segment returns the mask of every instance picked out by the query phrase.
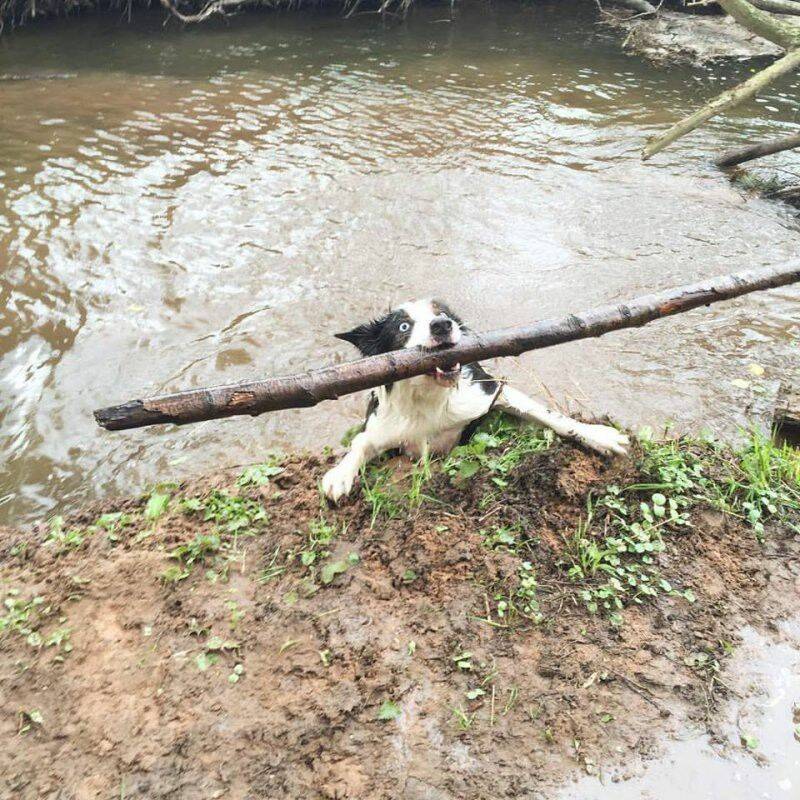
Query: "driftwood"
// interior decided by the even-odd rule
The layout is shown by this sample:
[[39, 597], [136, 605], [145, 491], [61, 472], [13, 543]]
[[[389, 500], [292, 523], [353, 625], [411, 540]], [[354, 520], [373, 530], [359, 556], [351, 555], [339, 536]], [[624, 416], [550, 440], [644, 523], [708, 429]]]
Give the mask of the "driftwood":
[[714, 163], [721, 168], [728, 168], [749, 161], [780, 152], [800, 147], [800, 134], [794, 135], [771, 141], [754, 144], [740, 148], [727, 151], [717, 158]]
[[293, 375], [187, 391], [130, 402], [94, 411], [96, 421], [107, 430], [120, 430], [167, 423], [183, 424], [236, 415], [255, 415], [281, 409], [313, 406], [322, 401], [430, 372], [438, 366], [443, 367], [497, 357], [510, 356], [575, 340], [600, 336], [611, 331], [641, 326], [658, 319], [756, 291], [800, 282], [800, 260], [778, 267], [762, 268], [719, 277], [643, 296], [624, 303], [608, 305], [560, 318], [541, 321], [530, 325], [465, 336], [458, 345], [444, 350], [430, 351], [407, 349]]
[[672, 125], [666, 132], [648, 140], [642, 152], [642, 160], [648, 159], [716, 115], [731, 109], [754, 97], [781, 77], [800, 68], [800, 26], [775, 17], [763, 8], [764, 3], [760, 2], [758, 7], [747, 0], [717, 0], [723, 9], [741, 25], [752, 32], [778, 45], [786, 51], [785, 55], [744, 82], [722, 93], [693, 113]]

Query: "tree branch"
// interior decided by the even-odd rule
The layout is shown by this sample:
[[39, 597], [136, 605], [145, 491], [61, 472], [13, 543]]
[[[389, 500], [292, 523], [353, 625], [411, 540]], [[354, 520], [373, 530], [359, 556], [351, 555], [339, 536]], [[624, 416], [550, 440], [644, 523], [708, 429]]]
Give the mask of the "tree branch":
[[[649, 140], [642, 152], [642, 159], [646, 160], [662, 150], [670, 144], [701, 125], [709, 119], [724, 111], [734, 107], [755, 96], [781, 76], [797, 69], [800, 64], [800, 48], [789, 52], [781, 58], [743, 83], [722, 93], [695, 112], [676, 123], [663, 134]], [[726, 3], [730, 0], [720, 0]]]
[[96, 422], [106, 429], [117, 430], [167, 423], [182, 424], [237, 415], [255, 415], [280, 409], [313, 406], [322, 401], [433, 371], [437, 366], [446, 367], [495, 357], [510, 356], [575, 340], [600, 336], [611, 331], [641, 326], [658, 319], [756, 291], [800, 282], [800, 259], [780, 267], [762, 268], [719, 277], [637, 298], [626, 303], [603, 306], [562, 318], [541, 321], [530, 325], [465, 336], [459, 344], [448, 349], [433, 351], [405, 349], [294, 375], [183, 392], [131, 402], [94, 411]]
[[789, 15], [800, 15], [800, 4], [795, 0], [747, 0], [756, 8], [766, 12]]
[[721, 168], [726, 168], [769, 155], [780, 152], [800, 147], [800, 133], [768, 142], [763, 142], [728, 151], [716, 159], [714, 163]]
[[800, 46], [800, 27], [776, 19], [766, 11], [755, 7], [746, 0], [717, 0], [723, 9], [741, 25], [756, 34], [788, 50]]

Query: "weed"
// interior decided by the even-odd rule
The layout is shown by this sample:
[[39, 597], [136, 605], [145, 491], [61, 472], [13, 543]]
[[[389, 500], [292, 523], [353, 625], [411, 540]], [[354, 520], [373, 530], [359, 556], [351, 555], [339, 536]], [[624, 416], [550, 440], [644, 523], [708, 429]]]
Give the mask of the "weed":
[[221, 533], [234, 536], [257, 533], [268, 517], [264, 507], [254, 500], [240, 496], [232, 495], [225, 491], [215, 490], [203, 498], [190, 498], [183, 501], [181, 505], [185, 513], [202, 513], [204, 521], [209, 521], [215, 524]]
[[469, 714], [460, 706], [456, 706], [452, 708], [453, 716], [459, 729], [463, 731], [469, 730], [473, 725], [475, 718], [475, 714]]
[[[800, 510], [800, 452], [786, 444], [780, 445], [755, 431], [746, 446], [738, 451], [727, 478], [724, 491], [728, 511], [742, 514], [760, 539], [764, 535], [764, 522], [773, 516], [787, 521], [787, 512]], [[793, 529], [800, 531], [796, 524]]]
[[399, 518], [405, 511], [406, 507], [402, 493], [394, 483], [390, 480], [394, 472], [392, 468], [371, 464], [362, 469], [361, 478], [362, 493], [371, 510], [370, 526], [374, 527], [375, 522], [380, 518], [387, 519]]
[[[67, 627], [60, 627], [47, 634], [42, 633], [42, 628], [54, 614], [54, 608], [41, 596], [35, 596], [29, 600], [22, 600], [19, 596], [19, 590], [9, 589], [4, 600], [5, 613], [0, 618], [0, 643], [8, 636], [14, 634], [24, 639], [29, 646], [35, 649], [54, 647], [62, 653], [69, 653], [73, 649], [70, 640], [71, 629]], [[66, 622], [66, 617], [58, 617], [58, 623]], [[64, 660], [60, 654], [55, 659]]]
[[171, 497], [170, 493], [154, 491], [149, 497], [144, 510], [144, 518], [149, 521], [154, 522], [166, 513]]
[[258, 579], [260, 583], [268, 583], [274, 579], [281, 576], [287, 569], [286, 563], [282, 564], [278, 563], [278, 558], [280, 554], [280, 549], [277, 545], [267, 565], [262, 571]]
[[[231, 495], [224, 491], [213, 491], [208, 496], [188, 498], [181, 501], [180, 507], [184, 514], [200, 514], [205, 521], [214, 523], [214, 531], [210, 533], [197, 533], [193, 540], [184, 543], [173, 549], [168, 556], [179, 561], [179, 565], [172, 565], [161, 574], [166, 582], [178, 582], [188, 577], [194, 563], [204, 563], [218, 556], [225, 556], [229, 560], [236, 556], [239, 536], [251, 536], [259, 533], [268, 515], [262, 506], [252, 499]], [[227, 580], [227, 562], [220, 575], [212, 569], [206, 572], [211, 581]]]
[[389, 721], [397, 719], [401, 716], [402, 711], [399, 705], [393, 701], [387, 700], [381, 704], [377, 714], [377, 719], [381, 721]]
[[479, 533], [483, 540], [484, 545], [489, 549], [506, 551], [510, 553], [515, 553], [517, 549], [517, 538], [519, 531], [518, 526], [506, 525], [501, 526], [496, 526], [487, 530], [480, 530]]
[[132, 515], [121, 512], [114, 512], [101, 515], [92, 527], [106, 532], [108, 540], [113, 543], [119, 541], [122, 530], [133, 523], [133, 519]]
[[88, 529], [82, 529], [73, 527], [65, 528], [64, 520], [62, 516], [56, 516], [49, 521], [48, 530], [47, 543], [56, 545], [61, 552], [71, 549], [76, 549], [82, 546], [89, 533]]
[[283, 467], [279, 466], [281, 458], [277, 453], [262, 463], [251, 465], [245, 468], [236, 481], [237, 487], [244, 488], [252, 486], [260, 487], [268, 484], [271, 478], [284, 472]]
[[44, 721], [42, 713], [38, 709], [24, 710], [19, 710], [19, 718], [18, 735], [23, 735], [30, 731], [34, 725], [41, 727], [44, 725]]
[[455, 448], [444, 462], [443, 468], [453, 481], [463, 481], [471, 479], [481, 470], [489, 471], [490, 479], [495, 486], [502, 489], [508, 485], [507, 476], [527, 455], [548, 449], [553, 443], [553, 433], [548, 430], [543, 430], [530, 426], [520, 426], [504, 415], [497, 413], [490, 415], [467, 443]]

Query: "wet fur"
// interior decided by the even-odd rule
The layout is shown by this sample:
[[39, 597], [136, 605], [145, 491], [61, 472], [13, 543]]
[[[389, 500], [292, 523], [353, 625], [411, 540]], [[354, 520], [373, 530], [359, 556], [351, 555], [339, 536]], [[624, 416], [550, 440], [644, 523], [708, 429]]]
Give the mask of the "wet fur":
[[[424, 375], [378, 387], [370, 393], [364, 429], [352, 441], [350, 449], [343, 459], [324, 476], [322, 484], [325, 495], [334, 501], [349, 493], [361, 467], [371, 459], [388, 450], [399, 449], [416, 459], [431, 453], [447, 453], [456, 445], [467, 440], [490, 409], [496, 406], [519, 418], [552, 428], [557, 434], [571, 438], [604, 454], [625, 453], [628, 438], [611, 427], [582, 423], [541, 405], [517, 390], [496, 380], [478, 363], [462, 365], [452, 376]], [[444, 303], [432, 299], [408, 303], [382, 317], [363, 324], [336, 336], [357, 347], [363, 356], [369, 356], [409, 347], [432, 349], [454, 345], [468, 329], [457, 315]]]

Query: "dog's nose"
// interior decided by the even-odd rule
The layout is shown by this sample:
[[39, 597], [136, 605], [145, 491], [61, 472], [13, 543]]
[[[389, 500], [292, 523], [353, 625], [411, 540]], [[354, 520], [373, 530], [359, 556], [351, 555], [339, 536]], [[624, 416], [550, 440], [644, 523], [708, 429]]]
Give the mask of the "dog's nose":
[[431, 333], [436, 336], [444, 336], [449, 334], [452, 328], [452, 319], [442, 316], [433, 319], [430, 324]]

